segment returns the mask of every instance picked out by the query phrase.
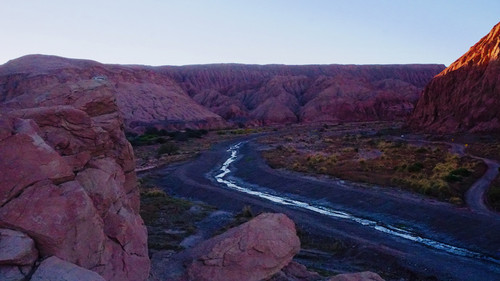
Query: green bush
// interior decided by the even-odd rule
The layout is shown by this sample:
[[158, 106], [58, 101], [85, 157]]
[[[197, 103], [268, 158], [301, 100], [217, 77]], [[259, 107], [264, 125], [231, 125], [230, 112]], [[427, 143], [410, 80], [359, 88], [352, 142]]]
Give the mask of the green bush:
[[179, 148], [175, 143], [167, 142], [169, 143], [162, 144], [159, 148], [157, 152], [159, 157], [160, 155], [166, 154], [170, 155], [178, 152]]
[[444, 177], [444, 180], [451, 183], [461, 181], [462, 179], [462, 177], [458, 175], [453, 174], [450, 172], [449, 174]]
[[408, 172], [414, 173], [415, 172], [420, 172], [424, 167], [424, 165], [420, 162], [416, 162], [412, 164], [407, 167]]
[[427, 153], [428, 151], [425, 147], [421, 147], [417, 149], [416, 152], [419, 153]]
[[472, 172], [465, 168], [461, 167], [453, 170], [448, 173], [444, 178], [447, 182], [455, 182], [462, 181], [463, 177], [467, 177], [471, 175], [472, 173]]
[[461, 167], [461, 168], [456, 169], [450, 172], [450, 174], [453, 174], [459, 176], [466, 177], [471, 175], [472, 173], [472, 172], [465, 168]]

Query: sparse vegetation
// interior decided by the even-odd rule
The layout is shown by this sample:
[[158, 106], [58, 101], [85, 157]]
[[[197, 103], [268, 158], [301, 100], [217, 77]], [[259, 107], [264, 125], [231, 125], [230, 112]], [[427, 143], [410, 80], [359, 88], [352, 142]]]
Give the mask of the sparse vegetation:
[[159, 157], [160, 155], [166, 154], [170, 155], [178, 152], [179, 151], [179, 147], [174, 143], [170, 142], [166, 143], [165, 143], [160, 146], [157, 153]]
[[203, 205], [197, 205], [200, 211], [192, 212], [191, 210], [195, 203], [180, 199], [174, 198], [168, 195], [161, 189], [150, 184], [147, 179], [142, 182], [140, 189], [141, 201], [141, 208], [140, 213], [148, 230], [148, 248], [152, 250], [172, 250], [177, 251], [182, 250], [180, 243], [183, 239], [196, 232], [196, 223], [206, 217], [214, 208]]
[[190, 139], [196, 138], [200, 138], [208, 133], [208, 131], [203, 129], [197, 130], [188, 129], [181, 131], [174, 131], [170, 132], [165, 130], [159, 130], [154, 127], [148, 127], [143, 134], [139, 135], [132, 133], [127, 134], [127, 138], [133, 146], [139, 146], [159, 144], [165, 143], [169, 140], [173, 140], [181, 142], [186, 141]]
[[[351, 133], [342, 135], [331, 133], [325, 129], [321, 138], [309, 131], [303, 131], [299, 134], [285, 135], [280, 138], [268, 138], [265, 142], [277, 147], [262, 153], [272, 168], [284, 168], [306, 173], [324, 174], [352, 181], [387, 186], [399, 187], [456, 204], [463, 204], [463, 197], [466, 191], [475, 180], [480, 177], [485, 170], [484, 164], [480, 161], [465, 157], [461, 158], [448, 152], [447, 146], [417, 146], [400, 139], [396, 140], [386, 136], [369, 136], [361, 132], [355, 134]], [[394, 135], [397, 130], [390, 130]], [[284, 144], [282, 139], [287, 140]]]

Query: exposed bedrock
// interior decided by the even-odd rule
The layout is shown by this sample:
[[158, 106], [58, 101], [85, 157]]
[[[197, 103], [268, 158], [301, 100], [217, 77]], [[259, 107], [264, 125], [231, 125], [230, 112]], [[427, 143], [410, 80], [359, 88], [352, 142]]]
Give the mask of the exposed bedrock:
[[[114, 100], [114, 88], [105, 81], [83, 80], [69, 86], [63, 83], [58, 90], [35, 93], [29, 91], [17, 97], [15, 104], [0, 104], [0, 208], [0, 227], [9, 231], [17, 231], [33, 240], [37, 250], [34, 259], [30, 256], [0, 263], [18, 267], [18, 260], [43, 260], [52, 256], [68, 263], [96, 273], [106, 280], [146, 280], [149, 272], [146, 229], [139, 215], [139, 197], [135, 174], [133, 151], [124, 134], [123, 123]], [[41, 265], [49, 263], [44, 260]]]
[[426, 87], [409, 121], [409, 126], [415, 130], [439, 133], [472, 132], [500, 132], [500, 22], [493, 29], [467, 52], [433, 79]]
[[[106, 65], [91, 61], [39, 55], [30, 55], [10, 61], [0, 67], [0, 101], [12, 108], [22, 108], [34, 104], [43, 105], [58, 100], [60, 104], [87, 103], [90, 110], [103, 111], [108, 107], [104, 104], [96, 105], [89, 102], [84, 95], [73, 95], [74, 100], [65, 99], [67, 92], [77, 92], [81, 84], [91, 79], [95, 81], [105, 81], [116, 94], [116, 100], [127, 130], [139, 132], [150, 126], [171, 130], [190, 128], [214, 129], [235, 126], [250, 126], [304, 122], [367, 121], [374, 120], [403, 120], [412, 110], [422, 89], [432, 77], [444, 69], [444, 65], [306, 65], [302, 66], [222, 64], [206, 65], [150, 67], [144, 66]], [[26, 96], [37, 97], [28, 100]]]

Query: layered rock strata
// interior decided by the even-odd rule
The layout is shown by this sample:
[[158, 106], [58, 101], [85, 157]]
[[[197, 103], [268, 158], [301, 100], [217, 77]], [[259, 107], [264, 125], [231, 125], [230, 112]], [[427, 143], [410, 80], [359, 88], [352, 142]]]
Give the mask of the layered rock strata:
[[[214, 129], [235, 126], [250, 126], [292, 123], [391, 120], [403, 120], [412, 110], [422, 89], [431, 78], [444, 69], [444, 65], [308, 65], [304, 66], [223, 64], [209, 65], [151, 67], [143, 66], [107, 65], [92, 61], [69, 59], [53, 56], [31, 55], [10, 61], [0, 67], [0, 101], [12, 107], [24, 108], [33, 103], [44, 105], [53, 98], [64, 97], [67, 92], [76, 90], [78, 84], [89, 79], [108, 82], [116, 91], [116, 102], [124, 118], [125, 128], [129, 131], [142, 132], [146, 127], [154, 126], [160, 129], [177, 130], [187, 128]], [[25, 99], [24, 95], [34, 93], [38, 100]], [[69, 104], [74, 102], [66, 99]]]
[[[54, 91], [41, 85], [37, 90], [26, 89], [13, 103], [0, 103], [0, 213], [0, 227], [9, 231], [15, 230], [32, 239], [36, 248], [34, 259], [30, 255], [31, 267], [34, 260], [42, 260], [54, 256], [63, 261], [94, 272], [106, 280], [146, 280], [149, 270], [146, 229], [139, 215], [139, 197], [134, 168], [133, 151], [124, 134], [122, 120], [115, 102], [115, 89], [108, 82], [91, 79], [72, 84], [61, 83]], [[11, 261], [3, 265], [20, 266], [19, 262]]]
[[500, 22], [493, 29], [467, 52], [433, 79], [426, 87], [409, 121], [409, 126], [415, 130], [438, 133], [473, 132], [500, 132]]

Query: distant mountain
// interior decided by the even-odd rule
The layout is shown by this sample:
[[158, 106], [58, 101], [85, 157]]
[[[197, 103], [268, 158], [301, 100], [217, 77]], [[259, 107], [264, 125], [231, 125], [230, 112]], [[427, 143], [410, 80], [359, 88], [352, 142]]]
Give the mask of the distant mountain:
[[107, 65], [92, 61], [41, 55], [29, 55], [8, 62], [0, 67], [0, 108], [7, 109], [23, 108], [27, 106], [43, 106], [51, 103], [51, 99], [64, 97], [65, 93], [74, 90], [79, 81], [93, 79], [104, 81], [116, 92], [117, 103], [124, 118], [126, 129], [130, 131], [139, 131], [148, 126], [170, 129], [195, 128], [211, 129], [234, 126], [250, 126], [305, 122], [388, 120], [403, 120], [412, 110], [422, 89], [432, 77], [444, 69], [444, 65], [308, 65], [304, 66], [224, 64], [156, 67], [133, 65]]
[[461, 57], [435, 77], [426, 87], [408, 123], [411, 128], [417, 130], [442, 133], [465, 132], [500, 132], [500, 22], [492, 30]]

